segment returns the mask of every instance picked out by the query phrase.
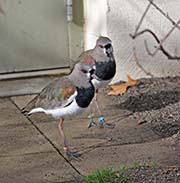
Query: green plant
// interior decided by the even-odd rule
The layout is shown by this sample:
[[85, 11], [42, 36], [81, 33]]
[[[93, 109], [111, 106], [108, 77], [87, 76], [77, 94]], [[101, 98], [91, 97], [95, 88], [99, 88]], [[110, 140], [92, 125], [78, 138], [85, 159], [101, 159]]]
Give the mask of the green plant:
[[146, 167], [153, 167], [157, 166], [157, 163], [153, 162], [149, 162], [141, 164], [141, 163], [136, 161], [129, 165], [121, 165], [119, 168], [119, 169], [108, 168], [106, 169], [94, 171], [94, 172], [87, 176], [84, 176], [84, 182], [87, 183], [123, 183], [127, 182], [128, 178], [126, 174], [127, 171], [130, 170], [135, 170], [140, 169], [140, 168], [145, 166]]
[[111, 168], [106, 168], [108, 169], [98, 170], [89, 175], [84, 177], [84, 179], [85, 183], [122, 183], [126, 181], [127, 179], [127, 178], [124, 174], [123, 176], [123, 171], [122, 173], [118, 171]]

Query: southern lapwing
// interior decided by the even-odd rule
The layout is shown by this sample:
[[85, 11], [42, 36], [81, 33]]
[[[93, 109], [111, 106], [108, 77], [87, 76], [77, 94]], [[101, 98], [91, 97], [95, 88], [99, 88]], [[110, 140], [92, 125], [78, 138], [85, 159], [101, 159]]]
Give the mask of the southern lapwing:
[[63, 130], [63, 126], [65, 118], [71, 117], [83, 112], [88, 107], [91, 102], [93, 98], [95, 93], [95, 89], [91, 81], [95, 71], [94, 59], [90, 56], [84, 57], [84, 61], [80, 62], [75, 65], [73, 71], [69, 75], [61, 77], [55, 80], [46, 86], [33, 100], [28, 103], [26, 107], [21, 110], [29, 115], [40, 112], [53, 116], [58, 122], [59, 131], [64, 143], [64, 149], [68, 157], [73, 157], [75, 158], [77, 154], [73, 153], [70, 149]]
[[[92, 82], [96, 89], [94, 100], [96, 104], [99, 115], [98, 121], [101, 128], [102, 126], [103, 128], [103, 124], [108, 127], [114, 127], [110, 124], [105, 122], [105, 121], [98, 103], [97, 97], [98, 89], [99, 88], [106, 86], [111, 82], [116, 72], [116, 64], [113, 52], [113, 49], [111, 40], [107, 37], [104, 37], [102, 36], [97, 39], [96, 44], [94, 48], [90, 50], [88, 50], [84, 52], [80, 55], [80, 61], [83, 62], [84, 62], [84, 58], [88, 55], [92, 56], [95, 60], [95, 64], [96, 68], [95, 73], [95, 77], [92, 81]], [[95, 124], [92, 117], [91, 120], [90, 124], [89, 122], [89, 127], [95, 125]]]

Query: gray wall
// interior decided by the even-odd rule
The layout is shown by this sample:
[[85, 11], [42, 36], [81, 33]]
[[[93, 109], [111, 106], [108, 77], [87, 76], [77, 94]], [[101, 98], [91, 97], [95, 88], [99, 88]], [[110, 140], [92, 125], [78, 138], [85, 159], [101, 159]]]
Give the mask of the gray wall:
[[66, 18], [66, 0], [5, 0], [1, 1], [3, 8], [5, 12], [5, 15], [0, 14], [0, 73], [5, 72], [22, 71], [38, 69], [45, 69], [49, 68], [69, 66], [70, 63], [69, 60], [68, 26]]

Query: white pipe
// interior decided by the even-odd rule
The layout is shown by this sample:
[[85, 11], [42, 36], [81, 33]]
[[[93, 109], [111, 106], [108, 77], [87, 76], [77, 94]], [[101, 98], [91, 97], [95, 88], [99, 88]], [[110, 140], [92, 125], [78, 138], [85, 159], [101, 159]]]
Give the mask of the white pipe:
[[66, 0], [67, 14], [67, 21], [72, 21], [72, 0]]

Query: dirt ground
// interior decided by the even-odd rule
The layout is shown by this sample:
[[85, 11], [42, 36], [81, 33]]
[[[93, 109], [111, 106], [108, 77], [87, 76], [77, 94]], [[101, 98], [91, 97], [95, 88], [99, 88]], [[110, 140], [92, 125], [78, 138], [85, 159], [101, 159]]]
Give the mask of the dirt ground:
[[180, 182], [180, 170], [179, 168], [174, 166], [175, 167], [148, 167], [142, 166], [142, 167], [135, 170], [130, 170], [126, 172], [127, 177], [129, 178], [127, 182], [128, 183], [137, 183], [135, 182], [142, 183], [178, 183]]
[[[180, 132], [180, 77], [167, 77], [165, 78], [158, 78], [144, 79], [140, 79], [135, 87], [130, 88], [127, 93], [122, 96], [118, 97], [114, 97], [114, 101], [118, 99], [117, 107], [121, 109], [126, 110], [133, 112], [133, 114], [128, 118], [135, 119], [140, 122], [145, 123], [149, 123], [150, 127], [153, 131], [155, 133], [159, 136], [159, 138], [171, 137], [179, 132]], [[179, 148], [179, 146], [176, 147]]]
[[[150, 136], [151, 141], [155, 140], [160, 139], [167, 142], [169, 146], [175, 150], [179, 158], [173, 160], [173, 166], [167, 167], [169, 166], [153, 167], [142, 167], [137, 170], [132, 170], [127, 173], [130, 178], [128, 182], [170, 182], [168, 183], [180, 182], [180, 77], [167, 77], [165, 78], [160, 78], [142, 79], [138, 80], [137, 85], [133, 87], [128, 89], [127, 93], [122, 96], [111, 97], [117, 108], [133, 113], [127, 118], [137, 121], [138, 126], [144, 125], [148, 125], [149, 130], [151, 130], [158, 136]], [[145, 141], [149, 141], [149, 139], [142, 139]], [[169, 154], [169, 159], [171, 159], [171, 154]]]

